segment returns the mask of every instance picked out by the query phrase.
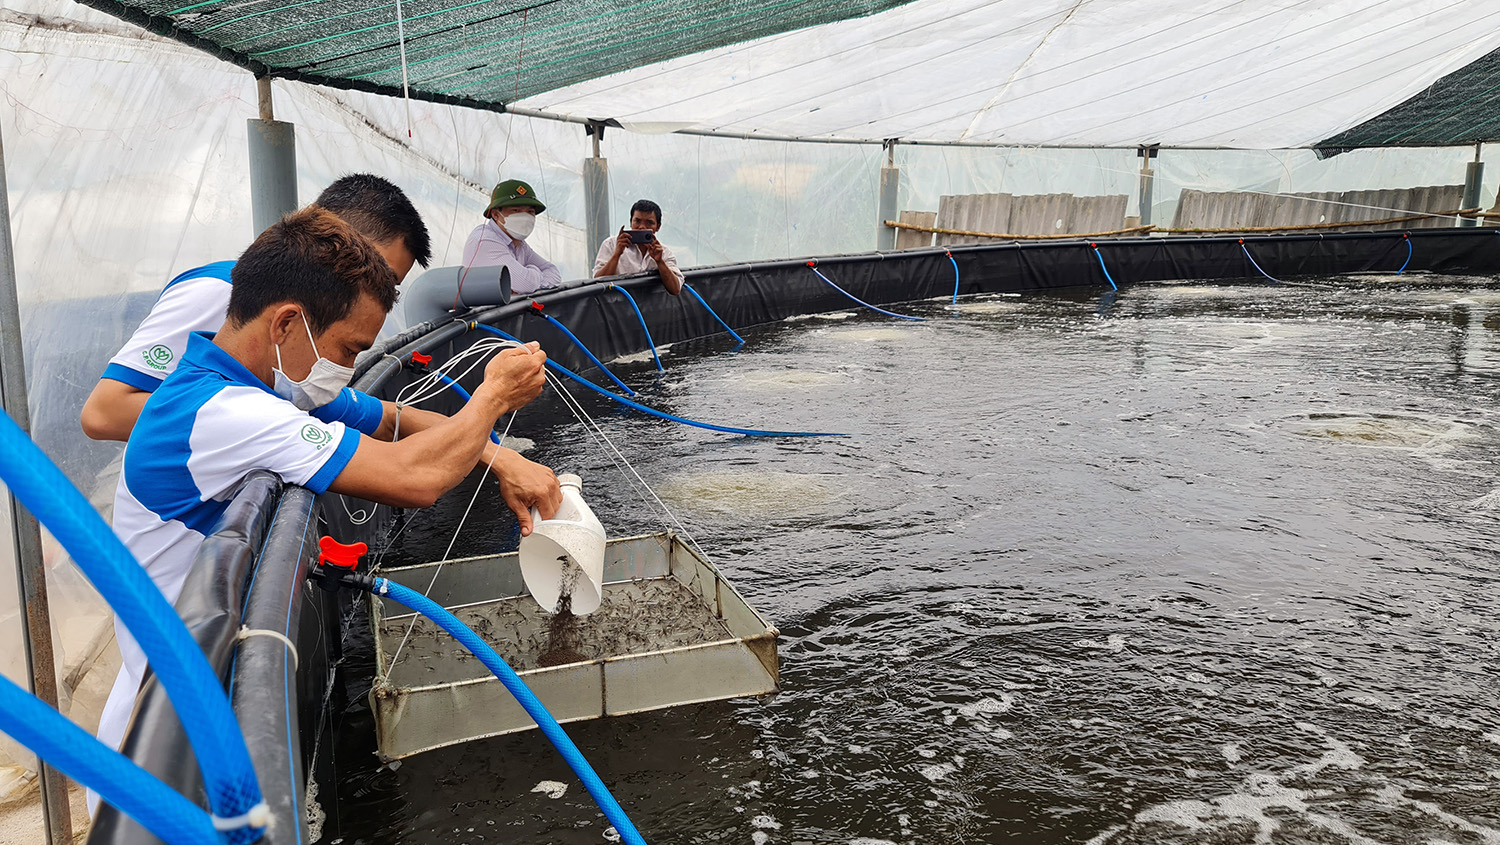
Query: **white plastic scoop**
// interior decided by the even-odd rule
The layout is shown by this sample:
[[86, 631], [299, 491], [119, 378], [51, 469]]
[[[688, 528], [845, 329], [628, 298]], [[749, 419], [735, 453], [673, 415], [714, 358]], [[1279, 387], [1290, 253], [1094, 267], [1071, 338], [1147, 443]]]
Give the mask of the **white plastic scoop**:
[[519, 549], [520, 567], [528, 592], [549, 614], [562, 610], [563, 596], [567, 597], [568, 608], [574, 615], [586, 615], [597, 609], [602, 602], [602, 575], [606, 538], [603, 528], [581, 496], [581, 478], [573, 473], [558, 476], [564, 499], [554, 519], [541, 520], [537, 511], [532, 509], [532, 533], [521, 539]]

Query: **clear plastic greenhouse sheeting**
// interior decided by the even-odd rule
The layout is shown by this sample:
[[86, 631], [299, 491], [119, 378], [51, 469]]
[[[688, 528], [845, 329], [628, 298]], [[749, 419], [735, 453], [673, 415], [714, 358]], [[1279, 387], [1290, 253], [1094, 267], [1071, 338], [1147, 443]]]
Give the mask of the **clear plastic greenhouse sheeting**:
[[647, 122], [672, 122], [703, 129], [808, 137], [899, 138], [1037, 145], [1132, 146], [1143, 144], [1277, 148], [1311, 144], [1396, 106], [1440, 77], [1500, 48], [1500, 7], [1484, 0], [1239, 0], [1235, 1], [1129, 0], [1084, 3], [1077, 0], [918, 0], [896, 9], [686, 56], [525, 98], [517, 106], [576, 116]]
[[[0, 126], [4, 139], [34, 428], [38, 441], [107, 516], [119, 469], [120, 446], [89, 442], [78, 427], [78, 409], [110, 356], [131, 332], [167, 279], [185, 269], [237, 255], [252, 239], [245, 120], [257, 116], [255, 84], [249, 73], [64, 0], [8, 0], [0, 12]], [[305, 202], [339, 174], [366, 171], [384, 175], [406, 189], [432, 231], [436, 265], [455, 263], [496, 182], [505, 177], [529, 180], [549, 207], [530, 241], [574, 278], [584, 275], [599, 244], [584, 244], [582, 165], [591, 148], [582, 126], [413, 102], [276, 82], [276, 117], [296, 123], [300, 194]], [[631, 202], [648, 197], [664, 207], [662, 238], [687, 266], [871, 250], [875, 243], [879, 170], [885, 159], [879, 146], [794, 144], [610, 131], [602, 144], [610, 169], [610, 227], [626, 223]], [[1157, 159], [1156, 220], [1169, 221], [1179, 189], [1295, 191], [1398, 187], [1461, 182], [1469, 150], [1360, 151], [1319, 163], [1310, 152], [1165, 152]], [[1134, 198], [1139, 160], [1129, 151], [898, 147], [895, 161], [902, 170], [901, 209], [936, 210], [941, 195], [983, 192], [1121, 194]], [[48, 541], [47, 562], [64, 703], [74, 719], [92, 729], [117, 665], [108, 614], [60, 549]], [[14, 657], [3, 670], [20, 678], [19, 607], [13, 592], [0, 594], [0, 650]], [[0, 745], [0, 764], [27, 765], [27, 757], [13, 746]], [[2, 542], [0, 565], [13, 580], [10, 542]], [[719, 95], [726, 113], [744, 105], [733, 93]], [[1492, 201], [1497, 168], [1490, 168], [1485, 203]]]

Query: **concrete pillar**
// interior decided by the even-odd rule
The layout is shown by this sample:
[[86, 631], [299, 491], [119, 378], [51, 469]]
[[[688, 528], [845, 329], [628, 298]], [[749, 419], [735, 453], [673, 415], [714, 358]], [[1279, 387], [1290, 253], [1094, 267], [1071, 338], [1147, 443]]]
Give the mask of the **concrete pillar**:
[[1139, 181], [1138, 205], [1139, 209], [1140, 226], [1152, 226], [1152, 216], [1154, 177], [1154, 170], [1151, 166], [1151, 162], [1157, 156], [1159, 145], [1150, 145], [1138, 147], [1138, 156], [1142, 159]]
[[880, 189], [878, 206], [877, 235], [876, 249], [883, 251], [895, 249], [897, 230], [885, 225], [884, 221], [898, 219], [898, 197], [900, 172], [894, 163], [895, 139], [884, 141], [884, 147], [887, 154], [887, 164], [880, 171]]
[[[1483, 173], [1483, 164], [1480, 160], [1481, 144], [1475, 144], [1475, 159], [1467, 165], [1465, 183], [1462, 202], [1462, 208], [1467, 209], [1479, 208], [1480, 203], [1480, 195]], [[1477, 217], [1461, 219], [1458, 225], [1462, 227], [1474, 227], [1480, 225]]]
[[[12, 546], [23, 606], [24, 647], [32, 694], [53, 707], [58, 707], [57, 681], [39, 524], [33, 515], [21, 507], [14, 495], [7, 490]], [[23, 431], [30, 433], [28, 393], [25, 375], [16, 276], [5, 173], [3, 139], [0, 139], [0, 400], [5, 412]], [[39, 766], [43, 810], [46, 823], [46, 841], [51, 845], [71, 845], [73, 840], [66, 777], [44, 762]]]
[[601, 123], [589, 122], [585, 127], [592, 140], [593, 156], [584, 160], [583, 171], [586, 231], [584, 265], [586, 269], [591, 272], [599, 246], [609, 234], [609, 184], [607, 159], [601, 156], [600, 146], [605, 126]]
[[273, 120], [270, 78], [260, 78], [258, 82], [260, 119], [247, 120], [250, 181], [252, 206], [253, 234], [257, 236], [287, 213], [298, 209], [294, 124]]

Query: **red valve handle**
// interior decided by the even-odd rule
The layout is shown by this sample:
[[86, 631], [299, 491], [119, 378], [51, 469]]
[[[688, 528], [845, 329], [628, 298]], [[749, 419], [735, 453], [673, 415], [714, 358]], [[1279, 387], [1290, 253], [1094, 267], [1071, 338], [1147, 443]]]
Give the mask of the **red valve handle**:
[[818, 265], [816, 260], [809, 260], [806, 262], [808, 267], [814, 268]]
[[531, 308], [539, 312], [543, 311], [544, 307], [542, 303], [534, 301], [529, 304]]
[[419, 352], [413, 352], [410, 357], [413, 363], [425, 366], [431, 363], [433, 359], [431, 355], [426, 355]]
[[365, 543], [343, 544], [328, 536], [324, 536], [319, 539], [320, 554], [318, 563], [350, 570], [354, 570], [357, 566], [361, 557], [367, 552], [368, 548]]

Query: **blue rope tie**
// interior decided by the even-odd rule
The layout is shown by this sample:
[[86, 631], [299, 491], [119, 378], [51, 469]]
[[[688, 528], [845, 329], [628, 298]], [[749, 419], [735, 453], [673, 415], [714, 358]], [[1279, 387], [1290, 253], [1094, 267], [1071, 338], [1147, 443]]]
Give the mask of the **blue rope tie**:
[[1112, 289], [1117, 291], [1118, 287], [1109, 272], [1095, 243], [1090, 243], [1090, 246], [1093, 250], [1104, 274]]
[[956, 304], [959, 291], [960, 278], [957, 264], [950, 251], [944, 252], [952, 264], [954, 271], [954, 289], [952, 297], [952, 304]]
[[532, 311], [562, 331], [586, 356], [596, 366], [612, 381], [628, 395], [633, 396], [637, 393], [612, 374], [598, 358], [562, 323], [544, 312], [540, 307], [534, 304]]
[[706, 302], [692, 287], [684, 282], [682, 288], [688, 291], [712, 317], [742, 345], [745, 340], [733, 330]]
[[659, 372], [664, 372], [664, 368], [656, 351], [655, 345], [641, 311], [632, 295], [622, 287], [611, 284], [607, 288], [619, 291], [627, 300], [635, 312], [645, 335], [648, 347]]
[[429, 618], [477, 657], [514, 697], [558, 751], [583, 784], [626, 845], [646, 845], [645, 841], [601, 779], [555, 719], [511, 667], [482, 639], [450, 612], [421, 593], [383, 578], [376, 578], [373, 593], [385, 596]]
[[882, 309], [859, 299], [833, 282], [818, 270], [816, 266], [816, 261], [810, 260], [807, 265], [818, 277], [845, 296], [857, 303], [869, 309], [888, 316], [910, 321], [924, 321], [925, 318], [900, 314]]
[[[613, 393], [556, 363], [549, 358], [545, 365], [557, 373], [625, 406], [659, 418], [703, 429], [747, 436], [804, 437], [846, 436], [840, 433], [757, 430], [724, 426], [695, 421], [657, 410]], [[519, 340], [498, 328], [480, 323], [471, 323], [470, 328], [486, 331], [509, 340]]]

